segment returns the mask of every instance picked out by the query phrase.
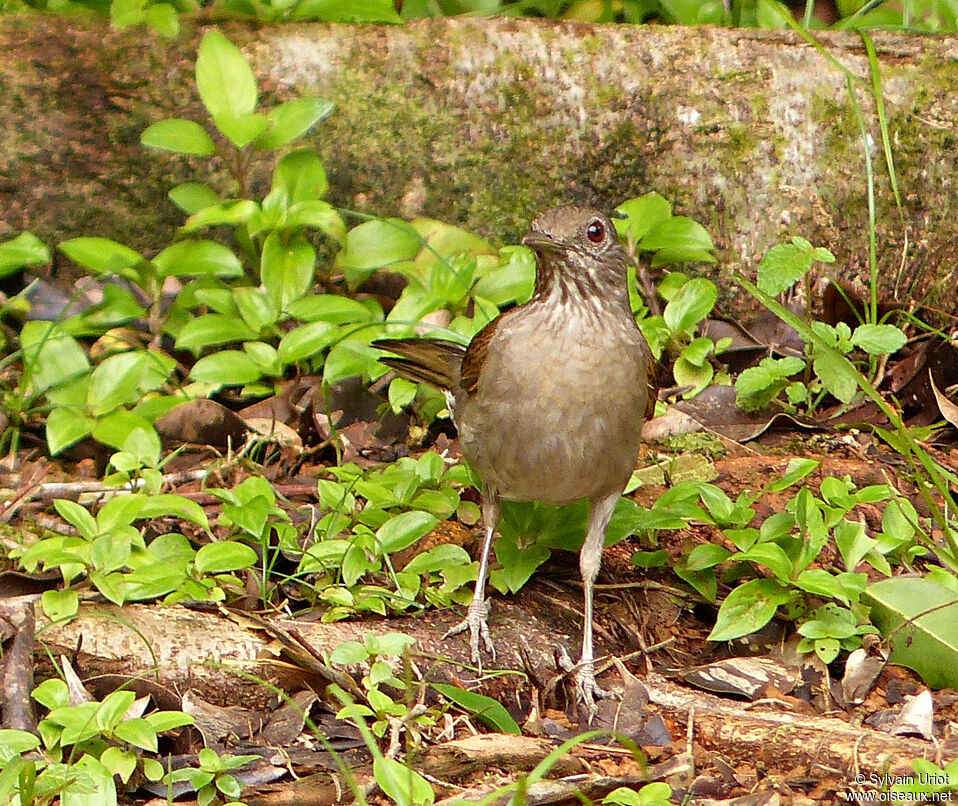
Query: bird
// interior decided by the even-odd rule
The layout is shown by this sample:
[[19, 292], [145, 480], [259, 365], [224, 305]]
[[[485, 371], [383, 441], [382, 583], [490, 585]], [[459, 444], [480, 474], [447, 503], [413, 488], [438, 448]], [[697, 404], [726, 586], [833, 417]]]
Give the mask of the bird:
[[583, 205], [565, 205], [539, 213], [521, 242], [535, 253], [537, 267], [533, 294], [527, 302], [502, 313], [482, 328], [467, 345], [425, 337], [375, 340], [371, 346], [392, 354], [378, 359], [402, 377], [437, 387], [445, 393], [464, 456], [479, 478], [484, 536], [474, 594], [464, 619], [445, 634], [444, 639], [469, 630], [472, 661], [481, 666], [480, 643], [494, 660], [495, 650], [488, 624], [490, 608], [485, 592], [491, 550], [504, 500], [563, 505], [587, 499], [589, 506], [588, 524], [579, 559], [584, 591], [584, 616], [581, 657], [573, 672], [577, 700], [587, 709], [589, 723], [598, 711], [597, 700], [613, 695], [596, 682], [593, 637], [593, 595], [609, 519], [635, 468], [642, 424], [652, 416], [656, 395], [653, 357], [632, 312], [627, 281], [628, 258], [610, 218], [599, 210]]

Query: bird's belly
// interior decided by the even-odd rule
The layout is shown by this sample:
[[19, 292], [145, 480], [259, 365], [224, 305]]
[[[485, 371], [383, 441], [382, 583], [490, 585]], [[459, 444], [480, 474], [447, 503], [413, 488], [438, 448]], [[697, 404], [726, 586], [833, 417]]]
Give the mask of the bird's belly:
[[[485, 484], [495, 486], [503, 498], [562, 504], [623, 489], [634, 467], [644, 412], [647, 385], [636, 364], [629, 356], [610, 357], [607, 353], [598, 359], [603, 365], [584, 366], [582, 361], [570, 360], [545, 372], [542, 363], [510, 362], [494, 367], [479, 381], [486, 384], [479, 394], [464, 401], [457, 418], [464, 454]], [[598, 357], [591, 350], [587, 359], [594, 362]]]

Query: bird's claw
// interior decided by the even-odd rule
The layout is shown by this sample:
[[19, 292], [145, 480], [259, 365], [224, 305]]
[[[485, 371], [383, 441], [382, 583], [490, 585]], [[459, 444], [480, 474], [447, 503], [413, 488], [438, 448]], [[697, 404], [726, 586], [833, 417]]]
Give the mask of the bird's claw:
[[565, 648], [560, 646], [558, 658], [559, 666], [572, 677], [574, 682], [576, 701], [587, 711], [587, 720], [590, 725], [598, 710], [597, 701], [603, 699], [620, 699], [622, 695], [617, 692], [605, 690], [599, 686], [595, 678], [594, 661], [581, 661], [577, 664], [573, 664]]
[[470, 633], [470, 646], [472, 662], [481, 667], [480, 644], [480, 637], [486, 651], [494, 661], [496, 656], [487, 621], [491, 609], [487, 599], [473, 599], [468, 608], [466, 618], [448, 630], [443, 636], [443, 640], [466, 631], [468, 629]]

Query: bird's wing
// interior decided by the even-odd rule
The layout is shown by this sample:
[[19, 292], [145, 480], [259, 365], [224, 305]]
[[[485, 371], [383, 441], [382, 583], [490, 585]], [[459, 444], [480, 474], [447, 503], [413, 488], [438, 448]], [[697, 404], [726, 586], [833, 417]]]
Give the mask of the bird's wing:
[[415, 338], [405, 339], [381, 339], [371, 342], [374, 348], [394, 353], [401, 357], [381, 357], [380, 362], [395, 370], [400, 376], [415, 382], [423, 382], [442, 390], [453, 390], [458, 386], [461, 366], [466, 349], [464, 345], [444, 340]]
[[503, 316], [499, 316], [491, 321], [474, 336], [467, 349], [461, 367], [460, 388], [470, 395], [475, 393], [478, 387], [479, 376], [486, 359], [488, 347], [494, 336]]

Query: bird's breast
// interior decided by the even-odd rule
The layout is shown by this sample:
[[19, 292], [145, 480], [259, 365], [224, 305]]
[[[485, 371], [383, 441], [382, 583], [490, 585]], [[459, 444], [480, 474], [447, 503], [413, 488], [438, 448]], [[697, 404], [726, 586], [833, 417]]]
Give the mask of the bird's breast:
[[648, 389], [645, 359], [640, 334], [634, 323], [624, 317], [556, 317], [547, 312], [531, 312], [526, 316], [514, 316], [500, 326], [487, 352], [475, 393], [458, 401], [456, 417], [464, 453], [484, 482], [496, 486], [503, 498], [561, 504], [622, 489], [634, 468]]

